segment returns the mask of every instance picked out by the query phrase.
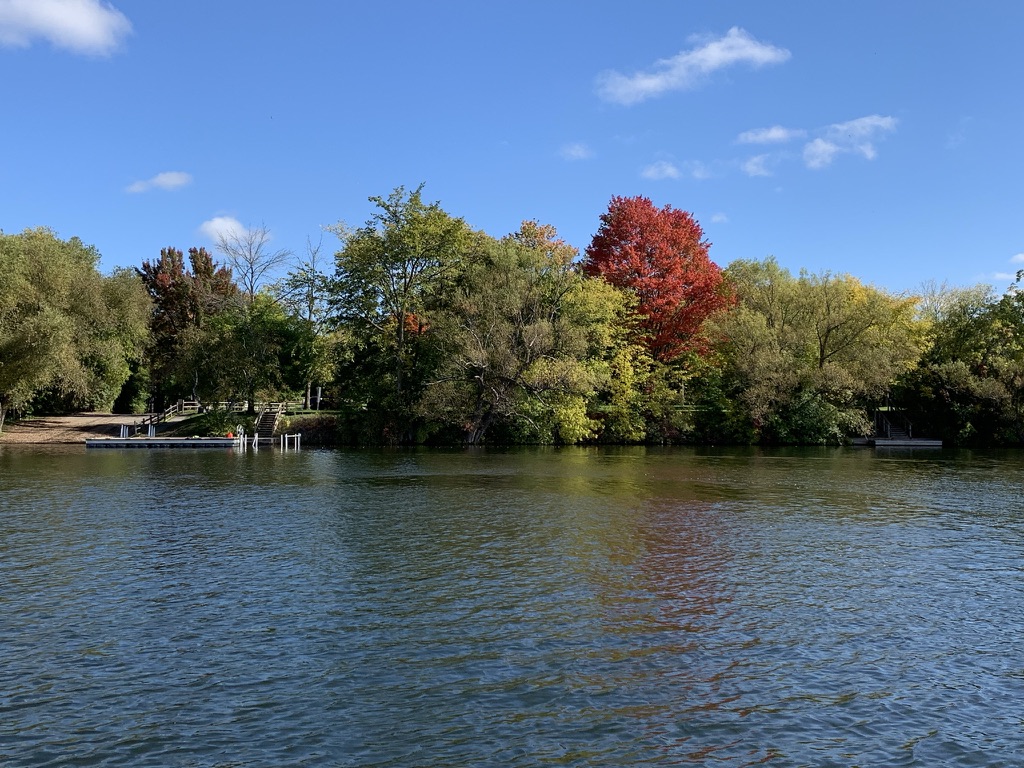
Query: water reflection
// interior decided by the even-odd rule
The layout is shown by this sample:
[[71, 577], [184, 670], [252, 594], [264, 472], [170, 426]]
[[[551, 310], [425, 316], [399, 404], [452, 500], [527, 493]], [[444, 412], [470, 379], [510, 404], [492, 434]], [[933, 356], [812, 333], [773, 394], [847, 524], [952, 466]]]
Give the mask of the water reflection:
[[745, 451], [634, 449], [253, 453], [0, 450], [0, 716], [5, 724], [0, 759], [5, 765], [329, 764], [361, 766], [452, 765], [791, 765], [993, 765], [1024, 747], [1024, 667], [1016, 654], [1024, 597], [1020, 463], [1013, 454], [886, 456], [842, 450]]

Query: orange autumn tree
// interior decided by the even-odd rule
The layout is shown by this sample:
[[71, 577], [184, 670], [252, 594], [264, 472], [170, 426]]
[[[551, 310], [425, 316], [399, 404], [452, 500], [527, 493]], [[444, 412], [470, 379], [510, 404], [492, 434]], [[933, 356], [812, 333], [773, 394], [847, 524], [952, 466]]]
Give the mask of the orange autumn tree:
[[662, 362], [668, 362], [689, 351], [702, 352], [706, 347], [706, 340], [700, 331], [707, 316], [732, 303], [732, 298], [724, 283], [722, 271], [708, 256], [710, 243], [703, 239], [703, 230], [691, 214], [668, 205], [659, 209], [645, 196], [612, 198], [607, 212], [601, 216], [601, 226], [584, 254], [583, 267], [586, 274], [601, 277], [611, 284], [631, 291], [637, 297], [638, 335], [653, 357]]

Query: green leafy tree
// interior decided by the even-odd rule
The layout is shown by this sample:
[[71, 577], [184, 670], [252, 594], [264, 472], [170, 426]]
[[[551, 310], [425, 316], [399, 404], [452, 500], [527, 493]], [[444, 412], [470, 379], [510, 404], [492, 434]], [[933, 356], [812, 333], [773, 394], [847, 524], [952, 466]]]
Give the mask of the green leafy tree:
[[449, 287], [460, 267], [471, 232], [462, 220], [448, 215], [437, 202], [428, 204], [422, 200], [422, 185], [407, 195], [403, 187], [396, 188], [388, 197], [370, 197], [378, 209], [362, 227], [353, 230], [342, 223], [332, 228], [344, 245], [336, 254], [336, 271], [331, 284], [331, 306], [339, 325], [349, 340], [348, 381], [347, 401], [364, 413], [373, 412], [379, 420], [375, 427], [387, 441], [407, 441], [413, 439], [413, 408], [427, 375], [423, 358], [425, 331], [424, 314], [430, 302]]
[[295, 365], [304, 372], [304, 408], [310, 408], [312, 401], [312, 388], [315, 383], [323, 384], [331, 378], [334, 372], [335, 350], [340, 337], [331, 330], [329, 304], [330, 278], [324, 270], [321, 240], [314, 246], [311, 240], [307, 240], [306, 258], [287, 273], [285, 278], [274, 284], [271, 293], [288, 313], [298, 319], [302, 329], [301, 340], [294, 352]]
[[[95, 343], [99, 348], [99, 354], [92, 352], [93, 360], [102, 361], [99, 377], [103, 384], [93, 399], [93, 403], [106, 409], [111, 408], [128, 385], [134, 374], [145, 366], [146, 353], [150, 346], [152, 336], [150, 325], [152, 303], [141, 280], [133, 270], [120, 267], [102, 281], [99, 300], [95, 307], [95, 313], [103, 317], [103, 321], [94, 325]], [[139, 396], [131, 405], [130, 412], [141, 410], [145, 403], [145, 396]]]
[[472, 259], [468, 259], [452, 290], [430, 316], [435, 340], [441, 350], [441, 363], [420, 404], [421, 413], [454, 427], [467, 444], [483, 443], [495, 428], [529, 441], [574, 443], [595, 437], [601, 424], [588, 414], [592, 398], [609, 382], [614, 347], [623, 342], [627, 301], [624, 295], [604, 282], [586, 278], [573, 266], [577, 251], [559, 239], [553, 227], [528, 221], [516, 232], [498, 241], [482, 238]]
[[1018, 273], [1018, 280], [1002, 295], [996, 295], [988, 285], [963, 288], [932, 287], [926, 290], [921, 319], [927, 330], [928, 345], [918, 366], [901, 379], [896, 395], [908, 411], [917, 432], [936, 436], [951, 444], [983, 445], [1018, 444], [1024, 442], [1024, 296], [1020, 288], [1022, 273]]
[[76, 238], [62, 240], [49, 230], [42, 227], [15, 235], [0, 234], [0, 357], [0, 429], [9, 409], [24, 409], [30, 406], [40, 409], [110, 408], [129, 374], [131, 364], [140, 359], [148, 336], [149, 304], [141, 285], [130, 273], [118, 272], [105, 279], [97, 270], [99, 253]]
[[[772, 442], [837, 442], [852, 434], [862, 434], [870, 428], [869, 410], [883, 400], [899, 376], [913, 367], [920, 355], [921, 335], [914, 318], [914, 298], [894, 296], [845, 275], [802, 273], [797, 279], [771, 259], [762, 262], [736, 261], [725, 270], [739, 298], [739, 305], [716, 318], [726, 400], [743, 412], [756, 439]], [[735, 424], [737, 411], [712, 417]]]
[[207, 378], [217, 399], [247, 400], [249, 415], [254, 414], [256, 400], [274, 397], [284, 391], [297, 389], [303, 385], [303, 371], [294, 365], [295, 350], [305, 341], [302, 337], [305, 330], [299, 319], [285, 313], [282, 307], [267, 294], [258, 293], [251, 302], [236, 304], [218, 315], [209, 325], [207, 341], [210, 347], [211, 369]]

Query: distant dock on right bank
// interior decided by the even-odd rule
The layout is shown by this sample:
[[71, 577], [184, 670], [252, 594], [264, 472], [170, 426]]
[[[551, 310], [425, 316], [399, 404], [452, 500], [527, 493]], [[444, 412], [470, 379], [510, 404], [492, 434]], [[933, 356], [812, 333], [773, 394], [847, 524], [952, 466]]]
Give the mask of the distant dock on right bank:
[[943, 447], [943, 443], [941, 439], [920, 438], [900, 437], [896, 438], [874, 437], [865, 437], [852, 439], [852, 445], [880, 448], [922, 448], [939, 449]]

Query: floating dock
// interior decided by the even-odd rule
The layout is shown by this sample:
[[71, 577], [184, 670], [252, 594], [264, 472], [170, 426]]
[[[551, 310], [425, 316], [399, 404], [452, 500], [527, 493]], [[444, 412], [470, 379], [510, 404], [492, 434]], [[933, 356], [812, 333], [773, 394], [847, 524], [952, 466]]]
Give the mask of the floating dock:
[[283, 434], [275, 438], [261, 438], [257, 436], [213, 437], [128, 437], [86, 438], [85, 443], [87, 448], [137, 449], [142, 448], [189, 448], [193, 449], [206, 448], [236, 448], [257, 450], [261, 442], [271, 446], [279, 443], [281, 450], [301, 450], [301, 433]]
[[237, 447], [239, 443], [237, 438], [219, 437], [133, 437], [129, 438], [88, 438], [85, 442], [87, 448], [221, 448], [230, 448]]
[[850, 444], [856, 446], [868, 446], [878, 448], [933, 448], [937, 449], [942, 448], [942, 439], [914, 438], [892, 438], [868, 437], [866, 438], [854, 438]]
[[908, 448], [942, 448], [942, 439], [912, 438], [872, 438], [871, 443], [877, 448], [891, 447]]

